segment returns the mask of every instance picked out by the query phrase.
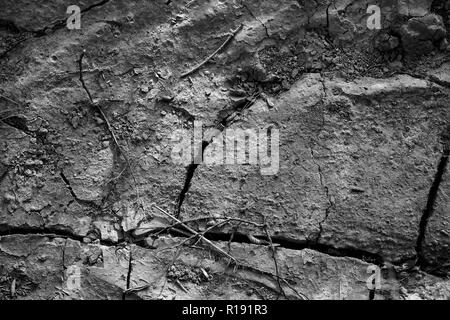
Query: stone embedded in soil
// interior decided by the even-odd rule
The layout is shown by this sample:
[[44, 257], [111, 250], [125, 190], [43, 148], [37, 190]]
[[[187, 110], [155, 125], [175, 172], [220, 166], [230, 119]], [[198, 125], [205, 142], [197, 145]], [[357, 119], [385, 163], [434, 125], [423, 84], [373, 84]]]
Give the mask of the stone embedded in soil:
[[447, 87], [450, 87], [450, 63], [444, 63], [442, 66], [437, 69], [431, 70], [428, 71], [428, 74], [431, 78], [431, 80], [435, 81], [440, 84]]

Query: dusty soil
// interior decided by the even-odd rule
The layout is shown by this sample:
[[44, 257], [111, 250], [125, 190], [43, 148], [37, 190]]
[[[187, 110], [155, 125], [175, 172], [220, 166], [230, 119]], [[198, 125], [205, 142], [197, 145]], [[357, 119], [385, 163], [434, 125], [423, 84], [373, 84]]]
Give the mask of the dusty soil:
[[[84, 0], [24, 1], [0, 0], [0, 299], [450, 299], [450, 177], [447, 164], [450, 146], [450, 0], [368, 1], [358, 0], [172, 1]], [[179, 129], [192, 133], [195, 120], [203, 123], [204, 139], [198, 154], [211, 152], [215, 142], [226, 129], [279, 129], [279, 170], [274, 175], [262, 175], [260, 165], [214, 165], [173, 162], [173, 135]], [[75, 4], [81, 8], [81, 29], [68, 30], [66, 7]], [[366, 285], [369, 265], [381, 267], [381, 287], [371, 292]], [[367, 29], [368, 5], [381, 7], [381, 29]], [[221, 50], [197, 70], [183, 76], [225, 43]]]

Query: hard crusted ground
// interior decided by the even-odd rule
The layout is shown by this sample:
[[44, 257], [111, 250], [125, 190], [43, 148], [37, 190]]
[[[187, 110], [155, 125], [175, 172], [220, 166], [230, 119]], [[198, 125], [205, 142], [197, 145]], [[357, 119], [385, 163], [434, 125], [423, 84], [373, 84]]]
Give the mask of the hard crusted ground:
[[[367, 266], [374, 264], [382, 267], [382, 289], [375, 291], [375, 299], [446, 299], [450, 297], [449, 183], [448, 160], [450, 133], [449, 97], [450, 93], [450, 1], [412, 0], [385, 1], [203, 0], [167, 1], [77, 0], [82, 11], [81, 30], [66, 29], [66, 10], [73, 0], [43, 1], [1, 0], [0, 19], [0, 299], [369, 299]], [[172, 134], [181, 129], [192, 131], [194, 120], [202, 122], [205, 133], [202, 153], [212, 153], [216, 137], [206, 134], [231, 129], [278, 129], [280, 133], [280, 167], [276, 175], [262, 175], [260, 165], [233, 165], [179, 164], [172, 162]], [[372, 4], [382, 7], [382, 30], [368, 30], [366, 7]], [[196, 72], [180, 77], [220, 47], [233, 30], [238, 30], [222, 50]], [[196, 232], [204, 232], [211, 244], [194, 237], [184, 225], [166, 229], [175, 222], [166, 213], [183, 221]]]

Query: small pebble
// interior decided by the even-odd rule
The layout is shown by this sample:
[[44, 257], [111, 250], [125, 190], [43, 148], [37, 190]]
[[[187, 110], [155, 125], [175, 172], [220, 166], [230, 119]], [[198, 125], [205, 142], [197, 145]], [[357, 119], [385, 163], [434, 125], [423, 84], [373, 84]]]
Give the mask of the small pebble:
[[104, 123], [104, 120], [98, 117], [96, 117], [95, 120], [98, 125], [100, 125]]
[[271, 109], [275, 107], [275, 105], [272, 100], [273, 99], [268, 98], [267, 97], [266, 102], [269, 108], [271, 108]]
[[92, 239], [88, 237], [84, 237], [83, 239], [83, 243], [86, 243], [87, 244], [92, 242]]
[[5, 193], [4, 195], [4, 199], [8, 202], [15, 200], [15, 197], [9, 193]]
[[171, 96], [163, 95], [165, 96], [161, 96], [160, 99], [161, 101], [168, 102], [172, 101], [174, 98], [175, 97]]

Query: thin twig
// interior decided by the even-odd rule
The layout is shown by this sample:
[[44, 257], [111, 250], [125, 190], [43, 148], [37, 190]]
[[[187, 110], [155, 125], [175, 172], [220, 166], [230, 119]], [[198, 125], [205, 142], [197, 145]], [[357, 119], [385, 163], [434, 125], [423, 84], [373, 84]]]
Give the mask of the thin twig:
[[201, 237], [204, 237], [206, 233], [207, 233], [213, 229], [220, 226], [220, 225], [228, 223], [230, 221], [222, 221], [210, 227], [202, 232], [191, 236], [179, 243], [171, 247], [165, 248], [158, 251], [158, 253], [180, 247], [189, 241], [197, 237], [198, 237], [198, 239], [195, 243], [191, 245], [193, 247], [197, 245], [197, 244], [201, 239]]
[[189, 292], [181, 283], [177, 278], [175, 281], [175, 282], [185, 293], [189, 293]]
[[182, 246], [189, 241], [197, 237], [197, 235], [193, 235], [185, 239], [179, 243], [178, 243], [173, 246], [161, 249], [157, 251], [158, 254], [165, 251], [172, 250], [176, 248], [178, 248]]
[[199, 69], [210, 60], [226, 46], [236, 35], [243, 27], [242, 23], [236, 30], [232, 30], [227, 38], [218, 49], [213, 52], [213, 53], [200, 63], [190, 70], [182, 74], [180, 77], [183, 78], [193, 73]]
[[[263, 228], [264, 226], [260, 224], [251, 221], [238, 218], [215, 217], [207, 216], [203, 216], [201, 217], [195, 218], [187, 220], [185, 220], [180, 223], [175, 223], [160, 230], [154, 234], [153, 235], [155, 236], [160, 234], [166, 231], [176, 227], [182, 224], [183, 223], [195, 222], [203, 220], [226, 220], [229, 222], [234, 222], [232, 221], [248, 224], [253, 225], [260, 228]], [[143, 230], [148, 229], [154, 229], [150, 227], [148, 228], [142, 228]]]
[[12, 111], [16, 111], [16, 109], [8, 109], [0, 111], [0, 114], [2, 114]]
[[136, 292], [144, 290], [150, 287], [151, 286], [150, 284], [146, 284], [146, 285], [139, 286], [137, 287], [131, 288], [124, 290], [124, 293]]
[[130, 172], [135, 183], [136, 190], [138, 201], [143, 209], [143, 205], [140, 201], [140, 197], [139, 192], [137, 185], [137, 180], [132, 169], [130, 162], [126, 154], [120, 145], [113, 129], [109, 121], [101, 106], [93, 100], [93, 98], [88, 88], [87, 87], [83, 77], [83, 64], [82, 66], [84, 56], [86, 51], [84, 49], [80, 56], [79, 63], [79, 79], [84, 89], [87, 94], [92, 105], [95, 106], [98, 111], [105, 122], [108, 130], [120, 154], [125, 159], [126, 165], [130, 170]]
[[226, 252], [207, 239], [202, 235], [191, 228], [175, 217], [171, 215], [161, 208], [155, 204], [152, 205], [156, 208], [161, 212], [173, 220], [177, 222], [183, 226], [187, 230], [193, 234], [199, 236], [202, 241], [203, 241], [220, 253], [230, 259], [235, 263], [237, 263], [237, 262], [236, 258]]
[[13, 115], [15, 114], [7, 116], [6, 116], [2, 118], [0, 118], [0, 121], [4, 121], [5, 120], [13, 117], [17, 117], [19, 115]]
[[83, 73], [82, 64], [85, 53], [84, 49], [81, 55], [80, 54], [79, 65], [79, 71], [80, 81], [91, 102], [92, 105], [96, 107], [107, 126], [109, 132], [114, 142], [120, 153], [123, 157], [127, 163], [127, 164], [130, 168], [130, 165], [128, 159], [126, 155], [123, 151], [121, 146], [120, 145], [112, 127], [106, 115], [100, 105], [94, 101], [92, 96], [88, 88], [87, 87], [83, 77]]
[[282, 277], [280, 277], [281, 281], [282, 279], [284, 283], [301, 298], [304, 300], [310, 300], [306, 295], [297, 291], [294, 287], [290, 285], [286, 279]]
[[272, 255], [274, 261], [276, 274], [276, 280], [280, 290], [280, 294], [281, 292], [286, 299], [287, 299], [286, 293], [284, 291], [280, 281], [279, 271], [278, 264], [276, 256], [276, 252], [273, 244], [272, 239], [267, 229], [267, 225], [266, 227], [265, 225], [264, 230], [269, 241], [270, 247], [271, 247]]
[[19, 106], [21, 105], [17, 102], [5, 96], [0, 94], [0, 97], [4, 98], [4, 99], [9, 101]]

